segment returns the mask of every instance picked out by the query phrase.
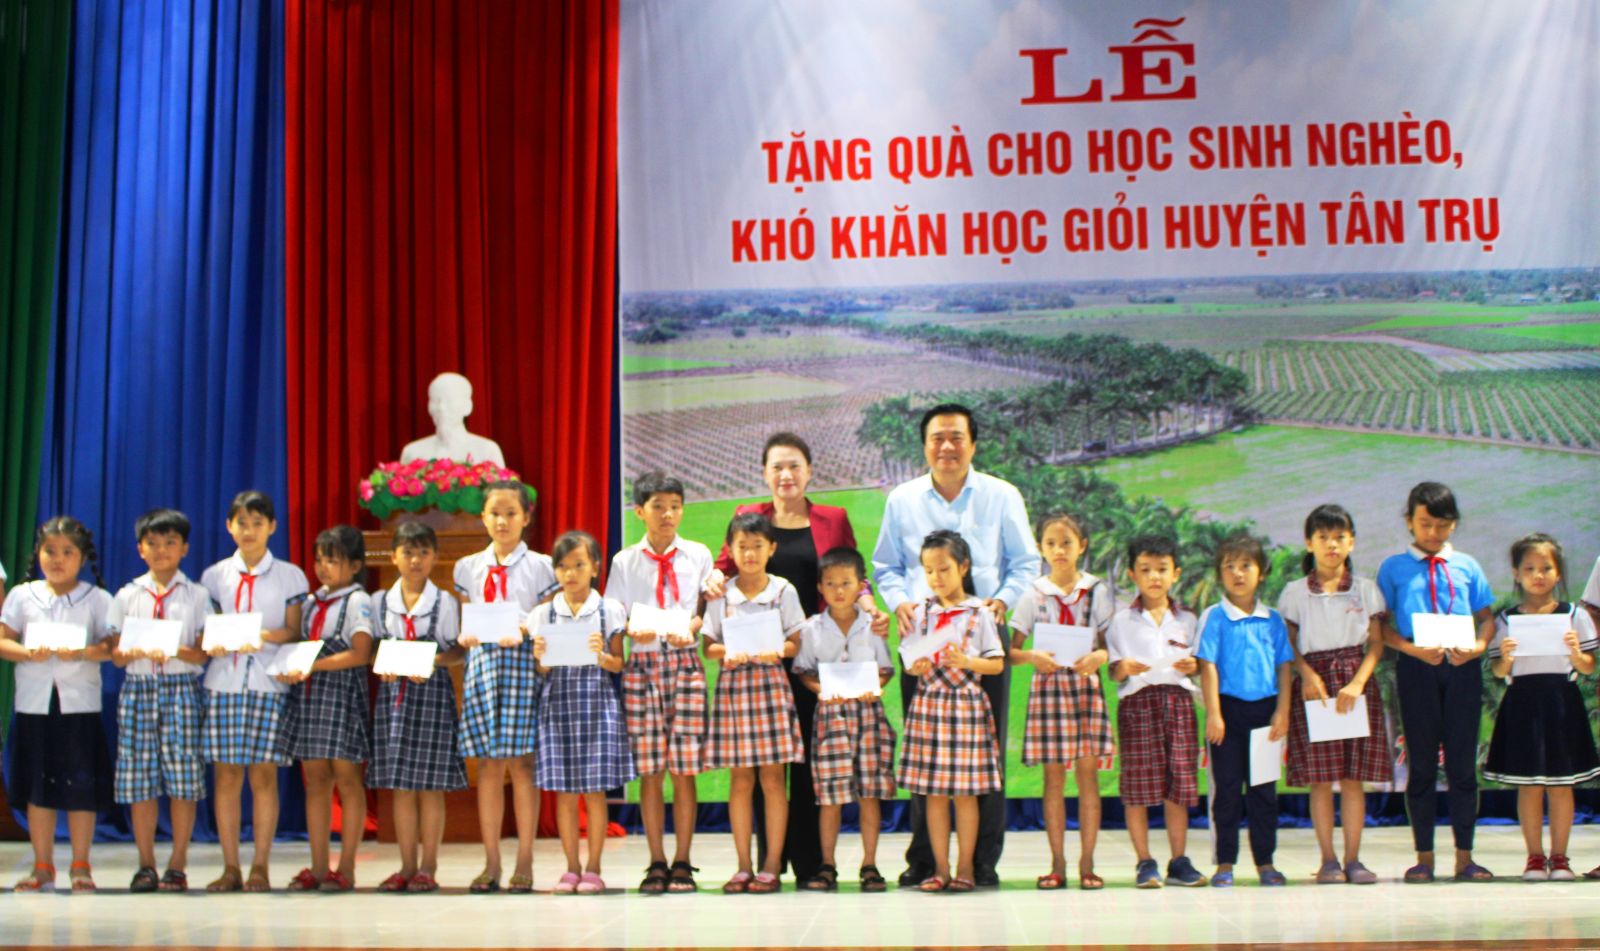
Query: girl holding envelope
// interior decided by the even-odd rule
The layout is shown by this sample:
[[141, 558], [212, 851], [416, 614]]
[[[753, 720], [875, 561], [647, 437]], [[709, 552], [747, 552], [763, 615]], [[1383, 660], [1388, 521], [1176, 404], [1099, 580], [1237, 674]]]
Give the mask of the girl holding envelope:
[[[729, 812], [739, 869], [723, 887], [724, 893], [767, 893], [778, 891], [788, 807], [783, 764], [803, 761], [804, 748], [791, 687], [780, 662], [797, 654], [800, 629], [806, 621], [796, 590], [787, 580], [767, 574], [766, 566], [777, 547], [777, 531], [766, 516], [750, 512], [733, 517], [726, 538], [739, 573], [722, 598], [709, 604], [702, 629], [707, 658], [720, 661], [721, 669], [704, 758], [706, 769], [730, 768]], [[753, 794], [758, 772], [764, 795], [768, 848], [761, 872], [752, 875]], [[766, 644], [759, 653], [740, 649], [749, 624], [741, 619], [769, 613], [776, 614], [781, 644]], [[748, 630], [752, 641], [766, 637], [759, 630]]]
[[[555, 893], [599, 894], [606, 888], [599, 871], [608, 822], [606, 791], [623, 786], [637, 776], [614, 678], [624, 667], [622, 643], [628, 610], [615, 600], [604, 599], [592, 588], [601, 563], [598, 542], [586, 532], [568, 531], [555, 540], [551, 555], [560, 592], [549, 604], [533, 608], [524, 624], [534, 635], [533, 651], [546, 677], [538, 715], [537, 781], [540, 788], [557, 793], [557, 823], [568, 867], [554, 888]], [[587, 812], [588, 856], [581, 865], [578, 852], [580, 798]]]
[[[97, 814], [112, 805], [112, 772], [101, 722], [101, 662], [109, 659], [122, 614], [110, 593], [100, 585], [92, 536], [82, 523], [67, 515], [48, 519], [36, 532], [34, 555], [42, 577], [11, 589], [0, 609], [0, 657], [16, 664], [15, 718], [7, 796], [13, 808], [25, 805], [34, 857], [33, 869], [14, 885], [18, 892], [51, 891], [55, 886], [54, 842], [58, 810], [67, 810], [72, 852], [70, 875], [73, 892], [95, 890], [88, 858]], [[72, 625], [86, 635], [79, 646], [25, 646], [30, 625]], [[97, 583], [80, 580], [79, 573], [87, 563]]]
[[378, 599], [380, 652], [384, 641], [431, 642], [436, 646], [432, 675], [403, 678], [390, 674], [382, 675], [375, 707], [374, 752], [367, 780], [371, 789], [393, 789], [393, 819], [402, 867], [378, 885], [379, 892], [436, 892], [437, 855], [446, 820], [446, 793], [467, 788], [464, 765], [457, 749], [458, 738], [456, 698], [452, 679], [438, 668], [458, 665], [465, 651], [458, 645], [459, 609], [456, 600], [438, 589], [430, 579], [439, 546], [434, 528], [415, 521], [399, 524], [393, 538], [393, 560], [401, 578]]
[[[1310, 788], [1310, 811], [1322, 861], [1314, 880], [1319, 884], [1375, 884], [1378, 876], [1359, 861], [1359, 848], [1365, 820], [1364, 782], [1390, 782], [1393, 777], [1380, 693], [1373, 674], [1383, 654], [1381, 619], [1387, 607], [1374, 581], [1354, 574], [1349, 558], [1355, 542], [1354, 520], [1342, 506], [1327, 504], [1316, 507], [1305, 520], [1306, 553], [1302, 561], [1303, 576], [1287, 583], [1278, 600], [1278, 609], [1288, 626], [1298, 674], [1290, 707], [1291, 722], [1288, 749], [1288, 785]], [[1364, 698], [1368, 736], [1312, 743], [1305, 703], [1321, 703], [1343, 714], [1352, 711], [1360, 698]], [[1335, 783], [1340, 790], [1344, 848], [1342, 865], [1333, 848]]]
[[[1522, 601], [1496, 616], [1496, 633], [1489, 650], [1494, 675], [1510, 681], [1497, 714], [1483, 775], [1487, 779], [1518, 787], [1518, 817], [1528, 850], [1523, 881], [1571, 881], [1575, 878], [1566, 854], [1574, 814], [1574, 785], [1600, 776], [1600, 764], [1582, 696], [1573, 675], [1594, 673], [1600, 640], [1588, 612], [1556, 596], [1566, 570], [1561, 546], [1548, 535], [1535, 533], [1516, 541], [1510, 551], [1516, 586]], [[1553, 620], [1562, 638], [1554, 654], [1546, 644], [1535, 644], [1533, 630], [1519, 644], [1517, 628], [1538, 617]], [[1551, 852], [1547, 860], [1542, 847], [1544, 800], [1548, 796]], [[1600, 868], [1585, 877], [1600, 878]]]
[[[1449, 541], [1461, 517], [1455, 496], [1446, 485], [1426, 481], [1411, 488], [1403, 515], [1414, 542], [1406, 552], [1390, 556], [1381, 564], [1376, 581], [1390, 612], [1385, 621], [1384, 643], [1401, 654], [1396, 660], [1396, 684], [1409, 768], [1405, 798], [1418, 860], [1403, 876], [1406, 883], [1434, 882], [1434, 839], [1437, 804], [1438, 751], [1442, 745], [1448, 782], [1449, 810], [1456, 851], [1455, 881], [1491, 882], [1493, 873], [1473, 861], [1472, 850], [1477, 814], [1477, 750], [1482, 700], [1481, 657], [1493, 632], [1493, 594], [1481, 566], [1471, 556], [1455, 550]], [[1454, 647], [1419, 645], [1415, 636], [1420, 620], [1430, 624], [1453, 621], [1476, 635]]]
[[[1117, 608], [1108, 586], [1098, 577], [1078, 569], [1089, 539], [1073, 516], [1058, 513], [1042, 520], [1037, 531], [1040, 550], [1050, 573], [1034, 581], [1019, 600], [1011, 620], [1011, 664], [1034, 664], [1035, 670], [1029, 697], [1022, 755], [1024, 765], [1044, 767], [1043, 813], [1052, 855], [1052, 871], [1035, 879], [1037, 889], [1051, 890], [1065, 887], [1064, 835], [1066, 822], [1065, 776], [1068, 765], [1073, 768], [1079, 794], [1080, 846], [1079, 887], [1092, 891], [1103, 887], [1103, 881], [1094, 871], [1094, 853], [1101, 817], [1097, 761], [1115, 753], [1100, 672], [1108, 657], [1103, 634]], [[1064, 641], [1071, 633], [1087, 631], [1089, 649], [1066, 656], [1048, 650], [1040, 634], [1060, 632]], [[1031, 651], [1021, 647], [1030, 634], [1035, 636]]]

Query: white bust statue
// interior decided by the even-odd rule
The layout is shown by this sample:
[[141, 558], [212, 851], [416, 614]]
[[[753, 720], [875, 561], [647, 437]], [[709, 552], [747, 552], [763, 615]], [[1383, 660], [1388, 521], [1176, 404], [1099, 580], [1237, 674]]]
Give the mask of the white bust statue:
[[471, 383], [462, 375], [451, 372], [439, 374], [430, 384], [428, 390], [428, 411], [437, 431], [431, 436], [416, 440], [406, 445], [401, 453], [400, 462], [445, 458], [464, 463], [490, 461], [502, 466], [506, 465], [500, 447], [491, 439], [470, 433], [465, 427], [465, 420], [473, 411]]

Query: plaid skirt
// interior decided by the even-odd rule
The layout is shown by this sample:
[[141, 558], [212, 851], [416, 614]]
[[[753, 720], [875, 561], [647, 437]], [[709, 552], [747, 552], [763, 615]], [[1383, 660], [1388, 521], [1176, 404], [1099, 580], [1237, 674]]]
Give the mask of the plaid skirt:
[[632, 746], [635, 764], [639, 775], [659, 774], [664, 771], [682, 775], [694, 775], [702, 770], [702, 750], [707, 728], [707, 690], [704, 667], [694, 649], [664, 649], [658, 652], [636, 653], [630, 656], [622, 675], [627, 732]]
[[371, 757], [371, 733], [367, 667], [317, 673], [304, 683], [293, 686], [289, 692], [290, 704], [296, 708], [290, 750], [296, 760], [340, 760], [357, 763], [367, 762]]
[[811, 772], [817, 805], [841, 805], [863, 799], [889, 799], [896, 793], [893, 769], [895, 736], [880, 702], [851, 701], [843, 704], [818, 704], [815, 712]]
[[622, 786], [636, 777], [632, 752], [629, 746], [618, 694], [612, 674], [597, 666], [553, 668], [546, 678], [538, 712], [539, 738], [536, 757], [537, 784], [541, 789], [572, 793], [602, 792]]
[[739, 768], [804, 761], [804, 743], [787, 673], [781, 665], [749, 663], [730, 670], [724, 667], [719, 678], [704, 756], [704, 769]]
[[1120, 796], [1124, 806], [1155, 806], [1167, 801], [1192, 808], [1198, 803], [1197, 778], [1199, 750], [1194, 700], [1189, 690], [1175, 685], [1146, 686], [1119, 701], [1117, 725], [1120, 749]]
[[458, 752], [456, 699], [449, 672], [439, 668], [424, 684], [405, 681], [379, 684], [374, 716], [374, 750], [366, 781], [368, 788], [422, 791], [452, 791], [466, 788], [467, 782], [463, 762]]
[[1065, 667], [1049, 674], [1034, 673], [1028, 704], [1022, 755], [1024, 765], [1056, 764], [1071, 765], [1081, 758], [1111, 756], [1115, 750], [1099, 672], [1087, 677]]
[[238, 693], [206, 691], [206, 707], [201, 736], [201, 755], [206, 762], [239, 765], [266, 763], [288, 766], [295, 762], [290, 747], [295, 709], [286, 693], [272, 693], [246, 690]]
[[1582, 694], [1576, 683], [1561, 674], [1515, 676], [1506, 691], [1499, 708], [1482, 772], [1485, 779], [1510, 785], [1572, 785], [1600, 777], [1600, 765]]
[[532, 754], [537, 746], [537, 717], [542, 680], [537, 673], [530, 641], [511, 648], [486, 645], [470, 649], [464, 677], [459, 739], [461, 756], [506, 759]]
[[[1300, 680], [1296, 678], [1290, 705], [1290, 730], [1288, 740], [1288, 784], [1297, 787], [1348, 780], [1367, 782], [1389, 782], [1393, 780], [1393, 761], [1390, 756], [1381, 695], [1375, 678], [1370, 678], [1364, 688], [1370, 735], [1364, 738], [1326, 741], [1315, 743], [1310, 742]], [[1323, 680], [1331, 704], [1334, 696], [1354, 677], [1365, 655], [1365, 647], [1353, 646], [1303, 655], [1305, 661]]]
[[198, 676], [187, 674], [129, 676], [123, 681], [118, 700], [118, 742], [115, 766], [114, 798], [119, 804], [151, 800], [161, 796], [196, 801], [206, 797], [204, 761], [201, 756], [201, 728], [205, 709]]
[[1002, 785], [995, 725], [988, 698], [971, 672], [936, 668], [920, 680], [904, 721], [904, 746], [896, 774], [899, 786], [915, 794], [949, 796], [974, 796], [1002, 790]]

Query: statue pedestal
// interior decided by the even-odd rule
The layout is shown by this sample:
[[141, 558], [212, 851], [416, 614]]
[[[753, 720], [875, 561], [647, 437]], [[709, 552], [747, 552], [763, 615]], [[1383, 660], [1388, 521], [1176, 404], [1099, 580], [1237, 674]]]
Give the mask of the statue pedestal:
[[[398, 569], [394, 566], [392, 541], [395, 529], [405, 521], [418, 521], [433, 527], [438, 537], [437, 558], [430, 578], [440, 590], [454, 595], [454, 568], [457, 561], [483, 550], [489, 543], [480, 515], [427, 510], [418, 513], [399, 512], [382, 522], [380, 530], [363, 532], [366, 550], [367, 586], [375, 597], [385, 592], [399, 580]], [[476, 764], [470, 759], [467, 763], [469, 789], [446, 794], [446, 820], [444, 842], [480, 842], [476, 795]], [[393, 842], [392, 793], [383, 789], [377, 793], [377, 811], [380, 842]], [[508, 802], [502, 832], [503, 837], [515, 835], [514, 814]], [[459, 701], [461, 694], [463, 666], [448, 668]]]

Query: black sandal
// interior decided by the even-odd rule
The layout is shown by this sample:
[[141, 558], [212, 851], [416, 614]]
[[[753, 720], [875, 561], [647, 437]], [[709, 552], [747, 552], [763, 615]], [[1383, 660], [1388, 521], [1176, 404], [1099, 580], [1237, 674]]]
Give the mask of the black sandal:
[[668, 866], [663, 860], [649, 864], [646, 874], [639, 887], [639, 892], [643, 894], [660, 894], [666, 891], [668, 880]]
[[676, 861], [671, 865], [668, 882], [668, 891], [672, 893], [687, 893], [696, 892], [698, 887], [693, 874], [700, 870], [685, 861]]
[[806, 881], [804, 886], [806, 890], [831, 892], [836, 891], [838, 875], [836, 867], [831, 864], [822, 864], [814, 875]]
[[884, 892], [887, 887], [886, 880], [875, 865], [865, 865], [860, 868], [860, 887], [862, 892]]
[[141, 866], [132, 877], [129, 887], [129, 893], [146, 893], [156, 891], [159, 887], [159, 878], [155, 867]]

